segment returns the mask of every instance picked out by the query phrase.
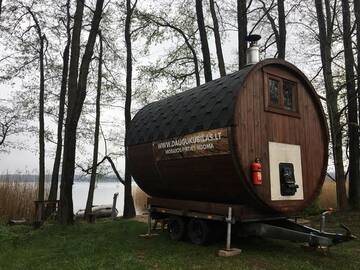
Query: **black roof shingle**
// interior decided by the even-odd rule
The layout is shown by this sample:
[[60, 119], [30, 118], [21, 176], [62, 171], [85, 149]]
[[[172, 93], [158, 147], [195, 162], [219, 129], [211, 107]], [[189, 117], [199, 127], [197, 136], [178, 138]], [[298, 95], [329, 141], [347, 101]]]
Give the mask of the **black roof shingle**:
[[248, 66], [239, 71], [202, 85], [147, 105], [138, 112], [132, 119], [128, 135], [128, 145], [136, 145], [178, 136], [199, 131], [226, 127], [233, 124], [233, 115], [236, 97], [245, 78], [253, 66]]

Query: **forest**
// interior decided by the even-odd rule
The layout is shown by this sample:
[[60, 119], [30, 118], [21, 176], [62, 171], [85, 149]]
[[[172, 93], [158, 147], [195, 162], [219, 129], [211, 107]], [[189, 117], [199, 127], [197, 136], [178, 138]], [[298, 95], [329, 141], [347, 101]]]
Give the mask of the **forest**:
[[[210, 0], [145, 1], [137, 0], [75, 0], [46, 1], [34, 0], [0, 0], [0, 153], [3, 158], [16, 149], [26, 149], [32, 152], [37, 161], [38, 186], [37, 201], [59, 201], [58, 220], [60, 224], [74, 224], [72, 191], [74, 179], [79, 172], [90, 175], [89, 187], [85, 215], [91, 215], [96, 179], [100, 174], [113, 174], [124, 187], [124, 203], [123, 218], [135, 217], [131, 172], [128, 165], [127, 132], [132, 118], [140, 108], [149, 103], [189, 89], [240, 70], [246, 65], [247, 35], [255, 34], [263, 36], [259, 42], [261, 59], [278, 58], [291, 62], [301, 69], [313, 84], [322, 103], [327, 119], [330, 136], [328, 173], [336, 180], [337, 202], [338, 209], [360, 209], [360, 144], [359, 139], [360, 69], [360, 1], [338, 0], [226, 0], [222, 1]], [[54, 205], [49, 205], [40, 211], [41, 219], [45, 219], [54, 209]], [[49, 191], [44, 181], [48, 171], [51, 175]], [[0, 165], [0, 172], [7, 169]]]

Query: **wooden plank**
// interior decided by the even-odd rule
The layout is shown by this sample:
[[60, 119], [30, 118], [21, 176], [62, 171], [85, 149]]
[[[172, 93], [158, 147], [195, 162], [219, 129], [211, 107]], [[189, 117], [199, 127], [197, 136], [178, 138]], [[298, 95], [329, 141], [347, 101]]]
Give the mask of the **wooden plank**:
[[152, 143], [153, 147], [154, 156], [156, 161], [162, 160], [179, 159], [194, 157], [199, 157], [208, 156], [229, 154], [230, 152], [228, 141], [227, 127], [218, 129], [204, 131], [188, 134], [182, 136], [154, 142]]

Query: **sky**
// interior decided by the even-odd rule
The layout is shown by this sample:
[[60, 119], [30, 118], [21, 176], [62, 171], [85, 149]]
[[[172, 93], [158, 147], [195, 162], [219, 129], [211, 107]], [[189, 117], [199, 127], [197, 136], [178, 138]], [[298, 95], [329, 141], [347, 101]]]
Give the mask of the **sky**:
[[[37, 137], [24, 134], [11, 139], [15, 141], [22, 142], [24, 148], [20, 150], [12, 150], [8, 153], [0, 153], [0, 174], [9, 173], [32, 173], [36, 174], [38, 169], [38, 154], [36, 151], [37, 141]], [[304, 61], [303, 49], [298, 46], [299, 41], [296, 36], [296, 31], [292, 31], [294, 26], [288, 25], [287, 31], [288, 35], [287, 44], [287, 60], [293, 63], [303, 70], [305, 74], [309, 76], [315, 72], [318, 62], [315, 66], [313, 62]], [[225, 63], [236, 63], [237, 55], [237, 36], [236, 32], [227, 32], [226, 42], [223, 44], [223, 48]], [[104, 107], [102, 113], [102, 121], [107, 122], [115, 120], [120, 126], [123, 121], [123, 112], [121, 108], [108, 107]], [[14, 87], [0, 83], [0, 100], [8, 99], [16, 90], [21, 89], [21, 84], [17, 83]], [[47, 142], [46, 147], [47, 154], [46, 157], [46, 172], [51, 173], [53, 162], [54, 144]], [[163, 53], [163, 49], [160, 45], [152, 49], [151, 55], [154, 59]], [[124, 172], [124, 158], [118, 158], [116, 162], [119, 170]], [[216, 57], [214, 40], [210, 39], [209, 44], [213, 59]], [[91, 153], [92, 145], [84, 146], [88, 155], [83, 158], [90, 159], [92, 155]], [[100, 152], [104, 152], [104, 145], [100, 140]], [[269, 53], [268, 55], [260, 55], [261, 59], [272, 57]], [[215, 71], [214, 79], [219, 76], [217, 71]], [[57, 127], [53, 124], [54, 128]]]

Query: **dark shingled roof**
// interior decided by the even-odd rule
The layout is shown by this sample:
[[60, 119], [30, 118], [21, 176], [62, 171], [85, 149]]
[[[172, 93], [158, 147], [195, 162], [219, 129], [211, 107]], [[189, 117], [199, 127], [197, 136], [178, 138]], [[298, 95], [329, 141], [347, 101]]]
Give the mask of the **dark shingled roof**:
[[128, 145], [135, 145], [179, 136], [199, 131], [226, 127], [232, 125], [233, 121], [233, 113], [236, 97], [245, 77], [251, 69], [252, 66], [248, 66], [239, 71], [202, 85], [156, 102], [151, 103], [147, 105], [138, 112], [132, 120], [128, 135]]

